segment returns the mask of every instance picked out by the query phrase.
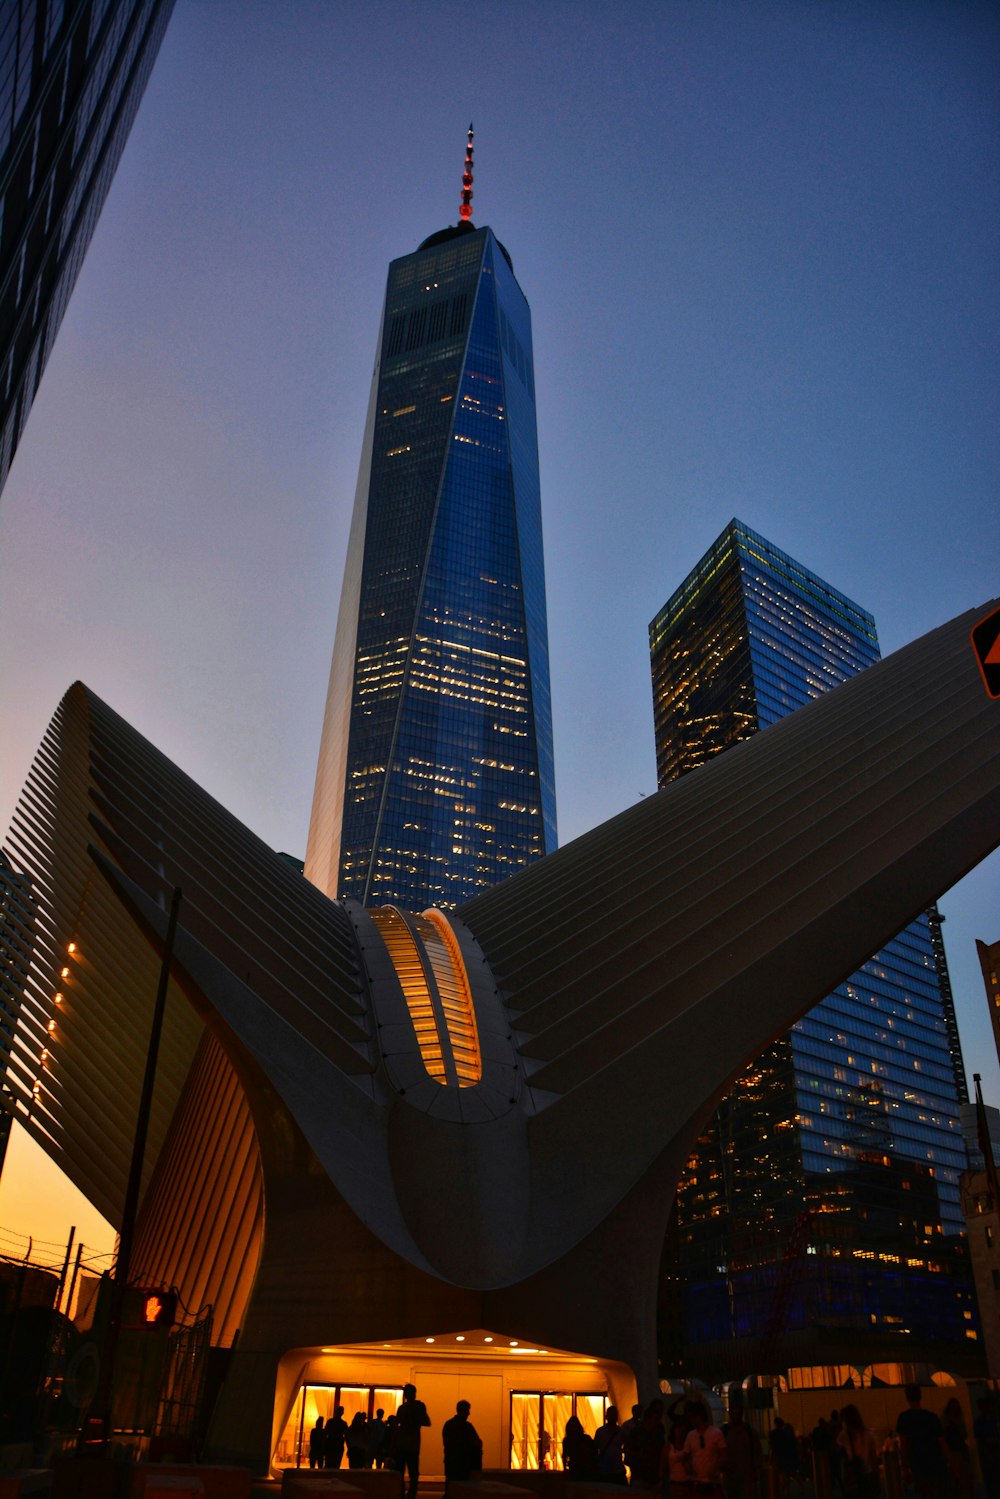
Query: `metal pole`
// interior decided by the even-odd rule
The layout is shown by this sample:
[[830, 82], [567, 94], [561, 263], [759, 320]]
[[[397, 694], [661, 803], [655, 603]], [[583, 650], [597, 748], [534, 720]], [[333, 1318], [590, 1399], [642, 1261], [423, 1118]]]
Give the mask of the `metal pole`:
[[70, 1281], [66, 1303], [66, 1315], [69, 1316], [72, 1307], [74, 1294], [78, 1281], [84, 1245], [81, 1239], [77, 1244], [77, 1249], [72, 1276]]
[[125, 1296], [128, 1282], [155, 1078], [181, 895], [180, 887], [175, 887], [172, 898], [159, 978], [122, 1217], [115, 1270], [112, 1283], [107, 1336], [93, 1411], [85, 1426], [81, 1445], [83, 1451], [105, 1457], [110, 1438], [115, 1364]]
[[57, 1295], [55, 1299], [55, 1310], [60, 1311], [62, 1307], [63, 1295], [65, 1289], [72, 1249], [76, 1231], [75, 1226], [71, 1226], [62, 1269], [59, 1280]]

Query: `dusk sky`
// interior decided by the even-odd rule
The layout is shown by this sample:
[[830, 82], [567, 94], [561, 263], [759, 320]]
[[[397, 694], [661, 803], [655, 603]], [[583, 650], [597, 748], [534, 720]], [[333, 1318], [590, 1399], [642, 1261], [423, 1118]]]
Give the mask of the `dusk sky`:
[[[874, 613], [884, 654], [1000, 592], [997, 245], [1000, 241], [1000, 15], [995, 6], [915, 0], [599, 3], [323, 3], [319, 0], [179, 0], [0, 503], [1, 825], [5, 828], [41, 737], [64, 690], [79, 677], [272, 846], [303, 855], [343, 563], [387, 264], [457, 217], [466, 125], [476, 127], [475, 224], [489, 224], [506, 246], [533, 312], [560, 836], [563, 843], [656, 789], [647, 623], [734, 514]], [[966, 1062], [1000, 1105], [1000, 1078], [973, 939], [1000, 939], [1000, 856], [995, 855], [941, 901]], [[0, 1222], [12, 1226], [12, 1197], [0, 1194]]]

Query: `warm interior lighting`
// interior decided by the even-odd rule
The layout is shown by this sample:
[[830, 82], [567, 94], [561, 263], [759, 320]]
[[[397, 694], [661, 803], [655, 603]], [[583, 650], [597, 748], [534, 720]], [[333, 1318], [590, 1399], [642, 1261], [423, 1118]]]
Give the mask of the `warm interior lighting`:
[[484, 1338], [484, 1343], [492, 1343], [493, 1339], [490, 1335]]
[[54, 996], [54, 1002], [57, 1004], [62, 1004], [64, 997], [62, 992], [56, 992]]
[[63, 967], [61, 970], [61, 976], [64, 980], [70, 976], [70, 971], [69, 967]]
[[405, 917], [396, 907], [386, 905], [369, 912], [383, 939], [403, 991], [427, 1074], [443, 1085], [465, 1087], [475, 1085], [483, 1074], [475, 1015], [469, 984], [458, 943], [445, 916], [432, 908], [419, 916]]
[[461, 1342], [465, 1341], [464, 1335], [456, 1335], [456, 1342]]
[[426, 1337], [425, 1342], [429, 1344], [433, 1344], [435, 1340], [433, 1337]]

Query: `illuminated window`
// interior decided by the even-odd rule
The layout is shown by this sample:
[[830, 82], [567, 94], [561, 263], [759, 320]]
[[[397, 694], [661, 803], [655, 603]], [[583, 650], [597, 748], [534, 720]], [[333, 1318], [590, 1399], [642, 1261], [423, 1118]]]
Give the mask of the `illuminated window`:
[[475, 1014], [463, 959], [452, 929], [440, 911], [429, 909], [420, 916], [405, 916], [393, 906], [383, 906], [370, 913], [384, 941], [404, 993], [425, 1068], [430, 1076], [443, 1085], [472, 1086], [480, 1080], [482, 1069]]

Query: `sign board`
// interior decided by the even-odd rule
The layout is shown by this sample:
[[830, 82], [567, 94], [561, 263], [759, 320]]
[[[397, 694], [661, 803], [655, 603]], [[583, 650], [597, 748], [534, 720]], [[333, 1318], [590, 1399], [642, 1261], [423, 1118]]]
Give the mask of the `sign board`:
[[972, 644], [988, 695], [992, 698], [1000, 698], [1000, 609], [997, 609], [973, 626], [970, 636]]

